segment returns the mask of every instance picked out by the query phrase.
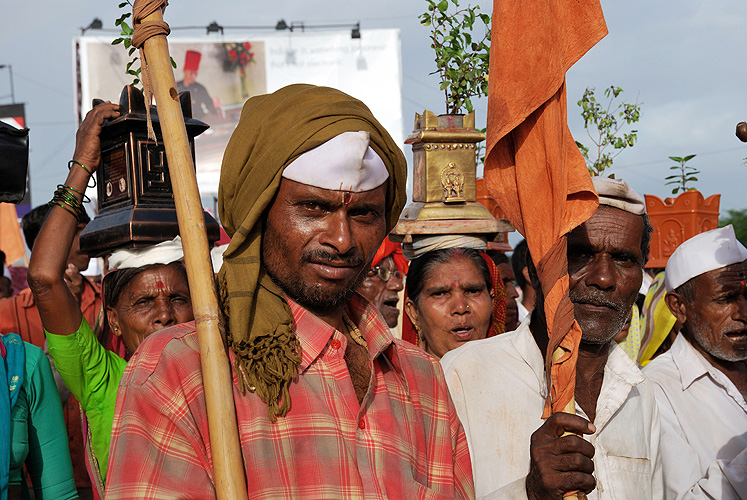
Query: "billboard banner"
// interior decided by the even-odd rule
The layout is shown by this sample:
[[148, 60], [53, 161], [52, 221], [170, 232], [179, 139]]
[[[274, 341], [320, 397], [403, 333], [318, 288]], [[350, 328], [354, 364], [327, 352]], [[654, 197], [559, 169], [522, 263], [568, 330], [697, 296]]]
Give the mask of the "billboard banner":
[[[179, 91], [189, 90], [192, 100], [193, 116], [209, 124], [210, 129], [195, 139], [197, 179], [203, 199], [217, 194], [223, 151], [238, 121], [243, 104], [251, 96], [272, 92], [292, 83], [307, 83], [337, 88], [363, 101], [387, 129], [398, 144], [404, 145], [401, 93], [401, 50], [399, 29], [376, 30], [362, 30], [360, 39], [352, 39], [350, 30], [329, 32], [284, 32], [259, 35], [234, 35], [191, 37], [169, 36], [169, 51], [177, 66], [174, 72]], [[81, 117], [90, 109], [93, 98], [117, 101], [124, 86], [133, 80], [125, 71], [129, 59], [122, 45], [111, 45], [111, 38], [86, 36], [75, 39], [78, 82], [78, 112]]]

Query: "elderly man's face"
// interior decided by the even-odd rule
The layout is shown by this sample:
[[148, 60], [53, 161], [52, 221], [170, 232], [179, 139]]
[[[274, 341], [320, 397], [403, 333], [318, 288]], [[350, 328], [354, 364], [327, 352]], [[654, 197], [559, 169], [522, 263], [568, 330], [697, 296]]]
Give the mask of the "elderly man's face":
[[[404, 287], [401, 276], [398, 272], [393, 258], [389, 256], [381, 260], [377, 266], [367, 273], [366, 277], [358, 288], [358, 292], [372, 302], [373, 304], [382, 315], [390, 329], [397, 326], [399, 315], [398, 302], [399, 298], [398, 294]], [[389, 276], [386, 282], [381, 277], [381, 273], [380, 269], [384, 269], [389, 272]]]
[[601, 344], [609, 342], [620, 332], [626, 321], [641, 284], [643, 259], [641, 245], [644, 227], [642, 217], [619, 209], [602, 205], [587, 221], [569, 234], [567, 239], [568, 249], [569, 294], [574, 306], [575, 317], [581, 327], [583, 342]]
[[732, 362], [747, 360], [747, 288], [744, 283], [747, 278], [747, 261], [705, 273], [695, 278], [695, 295], [693, 303], [686, 303], [686, 317], [684, 328], [698, 349], [717, 359]]
[[360, 193], [352, 193], [319, 188], [292, 181], [284, 178], [268, 214], [263, 243], [263, 262], [269, 274], [278, 286], [295, 301], [311, 310], [328, 310], [344, 303], [365, 276], [374, 255], [386, 234], [385, 211], [386, 184], [372, 190]]

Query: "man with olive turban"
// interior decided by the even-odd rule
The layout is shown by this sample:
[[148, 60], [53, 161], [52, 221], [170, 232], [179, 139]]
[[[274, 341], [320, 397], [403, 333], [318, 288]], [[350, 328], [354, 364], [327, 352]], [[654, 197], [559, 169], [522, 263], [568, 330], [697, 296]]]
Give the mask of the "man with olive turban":
[[[249, 498], [471, 498], [474, 494], [466, 441], [437, 362], [412, 346], [393, 338], [377, 309], [354, 291], [369, 269], [375, 252], [396, 221], [405, 202], [406, 162], [400, 149], [363, 103], [337, 90], [309, 85], [294, 85], [248, 100], [224, 156], [219, 193], [220, 219], [231, 238], [219, 276], [219, 290], [233, 370], [234, 392]], [[107, 498], [214, 498], [212, 459], [194, 323], [188, 323], [149, 337], [132, 359], [123, 377], [114, 426]]]

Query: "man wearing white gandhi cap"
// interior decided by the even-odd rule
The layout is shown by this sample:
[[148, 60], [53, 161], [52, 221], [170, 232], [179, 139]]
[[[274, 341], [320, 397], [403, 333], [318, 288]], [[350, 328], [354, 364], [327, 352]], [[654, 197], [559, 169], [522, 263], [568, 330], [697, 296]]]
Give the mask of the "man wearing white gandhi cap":
[[[219, 215], [230, 240], [218, 277], [234, 384], [233, 391], [249, 499], [377, 498], [474, 498], [472, 476], [465, 436], [457, 418], [438, 362], [410, 344], [393, 338], [383, 318], [371, 303], [355, 292], [385, 236], [395, 224], [406, 200], [406, 163], [402, 151], [363, 103], [337, 90], [309, 85], [294, 85], [248, 100], [224, 155], [219, 192]], [[112, 436], [112, 474], [107, 482], [106, 498], [214, 498], [211, 450], [194, 323], [165, 330], [145, 340], [123, 377]]]
[[643, 371], [653, 383], [662, 421], [662, 460], [664, 468], [665, 498], [675, 500], [712, 498], [722, 500], [747, 499], [747, 341], [747, 249], [735, 238], [734, 228], [730, 225], [697, 235], [681, 244], [671, 256], [665, 269], [666, 303], [679, 322], [684, 324], [670, 350], [652, 361]]

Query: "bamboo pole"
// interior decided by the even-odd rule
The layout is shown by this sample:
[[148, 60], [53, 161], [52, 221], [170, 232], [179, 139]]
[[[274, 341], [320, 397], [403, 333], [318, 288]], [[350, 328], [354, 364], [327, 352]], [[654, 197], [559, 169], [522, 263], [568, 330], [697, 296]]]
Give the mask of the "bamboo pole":
[[[248, 497], [232, 389], [232, 376], [227, 354], [219, 328], [219, 308], [204, 221], [203, 210], [194, 171], [194, 166], [170, 60], [166, 36], [160, 35], [147, 39], [143, 46], [154, 91], [176, 206], [179, 228], [182, 240], [199, 345], [215, 483], [217, 498], [223, 500], [242, 500]], [[142, 21], [163, 21], [162, 11], [158, 9]]]
[[[564, 494], [564, 499], [571, 500], [586, 500], [586, 495], [582, 492], [578, 491]], [[566, 413], [576, 414], [575, 407], [575, 397], [572, 397], [566, 406], [562, 411]], [[554, 364], [560, 360], [564, 353], [562, 348], [558, 347], [553, 351], [552, 360], [552, 364]], [[565, 432], [561, 437], [573, 434], [569, 432]]]

